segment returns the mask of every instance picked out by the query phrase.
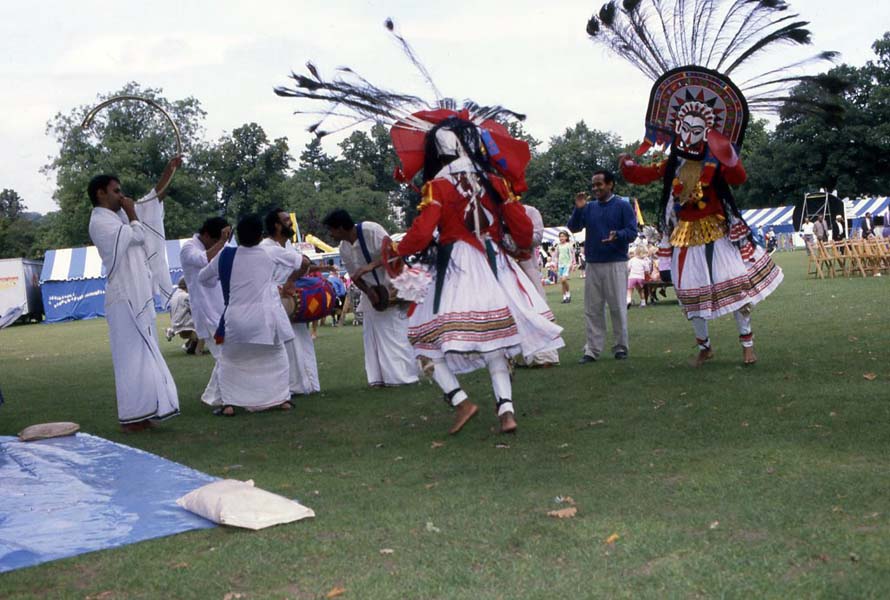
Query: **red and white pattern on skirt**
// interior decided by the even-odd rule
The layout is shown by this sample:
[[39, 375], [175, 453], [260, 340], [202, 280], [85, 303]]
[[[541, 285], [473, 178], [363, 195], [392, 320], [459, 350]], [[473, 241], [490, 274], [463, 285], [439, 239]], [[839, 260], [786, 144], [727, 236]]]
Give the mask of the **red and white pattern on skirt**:
[[497, 277], [492, 271], [486, 256], [470, 244], [458, 240], [454, 244], [444, 279], [438, 312], [433, 314], [435, 275], [430, 282], [430, 288], [423, 303], [417, 305], [409, 318], [408, 336], [417, 357], [444, 358], [454, 373], [464, 373], [486, 366], [481, 356], [490, 352], [502, 352], [511, 357], [521, 353], [529, 357], [537, 352], [562, 347], [561, 327], [552, 322], [553, 316], [545, 301], [540, 297], [523, 271], [501, 250], [496, 253]]
[[675, 248], [672, 266], [676, 294], [687, 318], [699, 317], [711, 319], [733, 312], [748, 304], [753, 306], [764, 299], [776, 289], [783, 279], [783, 272], [760, 247], [755, 247], [752, 260], [745, 260], [738, 248], [724, 238], [715, 241], [712, 263], [709, 269], [704, 246], [692, 246], [685, 248]]

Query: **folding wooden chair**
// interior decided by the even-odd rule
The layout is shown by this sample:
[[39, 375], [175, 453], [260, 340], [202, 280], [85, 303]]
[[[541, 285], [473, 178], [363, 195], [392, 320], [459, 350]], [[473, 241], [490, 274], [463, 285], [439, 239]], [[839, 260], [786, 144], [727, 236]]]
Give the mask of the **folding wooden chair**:
[[856, 239], [849, 239], [845, 240], [846, 249], [845, 254], [849, 263], [849, 276], [855, 275], [856, 270], [864, 279], [868, 276], [863, 258], [864, 251], [863, 246], [863, 241], [860, 237]]
[[821, 246], [821, 242], [817, 240], [811, 243], [805, 241], [808, 251], [808, 269], [807, 276], [818, 276], [819, 279], [824, 279], [823, 266], [824, 268], [826, 262], [823, 256], [824, 250]]

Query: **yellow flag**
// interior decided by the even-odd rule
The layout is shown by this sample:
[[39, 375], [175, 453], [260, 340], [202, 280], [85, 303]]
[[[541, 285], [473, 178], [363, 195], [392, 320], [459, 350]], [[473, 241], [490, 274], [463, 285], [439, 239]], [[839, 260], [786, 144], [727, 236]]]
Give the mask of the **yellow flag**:
[[644, 226], [644, 221], [640, 207], [637, 199], [635, 197], [633, 200], [634, 204], [637, 222], [637, 226]]

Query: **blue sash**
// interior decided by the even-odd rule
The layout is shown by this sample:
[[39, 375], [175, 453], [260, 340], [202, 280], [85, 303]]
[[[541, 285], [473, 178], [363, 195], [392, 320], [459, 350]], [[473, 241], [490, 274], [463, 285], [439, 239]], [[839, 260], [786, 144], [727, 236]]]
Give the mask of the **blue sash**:
[[218, 265], [219, 277], [223, 294], [224, 302], [225, 306], [219, 321], [218, 327], [214, 335], [215, 340], [218, 345], [224, 343], [225, 335], [225, 313], [229, 305], [231, 277], [234, 259], [237, 247], [226, 246], [221, 252], [219, 256]]
[[[371, 256], [363, 236], [362, 227], [363, 223], [359, 222], [356, 226], [357, 230], [357, 234], [358, 240], [360, 244], [361, 250], [366, 261], [369, 265], [372, 261]], [[372, 274], [374, 278], [377, 285], [381, 285], [380, 281], [376, 272], [376, 269], [372, 270]]]

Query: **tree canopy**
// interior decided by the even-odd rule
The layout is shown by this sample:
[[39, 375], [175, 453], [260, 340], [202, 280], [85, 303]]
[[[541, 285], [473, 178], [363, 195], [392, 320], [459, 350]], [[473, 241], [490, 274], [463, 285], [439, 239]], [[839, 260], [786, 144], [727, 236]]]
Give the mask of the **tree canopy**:
[[[328, 155], [317, 138], [309, 142], [294, 160], [286, 137], [272, 139], [257, 123], [246, 123], [210, 142], [204, 138], [205, 113], [198, 98], [167, 99], [161, 90], [130, 82], [121, 89], [99, 96], [98, 101], [125, 94], [151, 98], [165, 108], [180, 127], [186, 162], [174, 178], [165, 201], [168, 238], [189, 236], [207, 216], [225, 215], [232, 221], [251, 212], [261, 213], [278, 206], [295, 213], [302, 232], [327, 237], [320, 220], [333, 208], [346, 208], [358, 220], [371, 219], [394, 231], [403, 230], [413, 219], [420, 196], [414, 188], [397, 183], [391, 176], [398, 162], [386, 127], [376, 123], [368, 131], [356, 130], [340, 142], [337, 156]], [[836, 189], [842, 196], [885, 195], [890, 191], [890, 31], [872, 45], [876, 57], [862, 66], [839, 65], [826, 73], [846, 81], [846, 88], [830, 101], [840, 104], [843, 112], [801, 111], [796, 103], [787, 103], [772, 131], [764, 120], [751, 119], [741, 156], [749, 175], [748, 182], [734, 191], [741, 208], [776, 206], [797, 202], [804, 194], [821, 188]], [[58, 152], [42, 169], [56, 180], [54, 199], [60, 210], [36, 219], [26, 211], [25, 201], [13, 189], [0, 191], [0, 257], [18, 256], [39, 257], [48, 249], [89, 244], [87, 228], [91, 207], [85, 191], [90, 177], [102, 172], [119, 175], [125, 192], [135, 198], [149, 191], [176, 150], [172, 129], [157, 111], [139, 102], [120, 102], [103, 109], [87, 131], [79, 125], [92, 106], [79, 106], [53, 116], [46, 130], [58, 143]], [[507, 124], [513, 135], [530, 143], [532, 157], [526, 177], [530, 187], [523, 200], [539, 208], [548, 226], [566, 222], [576, 192], [589, 190], [591, 173], [598, 168], [615, 169], [619, 153], [633, 151], [639, 143], [624, 143], [615, 133], [596, 129], [581, 120], [548, 140], [545, 148], [518, 123]], [[655, 218], [661, 185], [629, 186], [618, 179], [617, 193], [638, 198], [646, 219]], [[792, 95], [810, 100], [824, 93], [811, 81], [796, 87]]]

